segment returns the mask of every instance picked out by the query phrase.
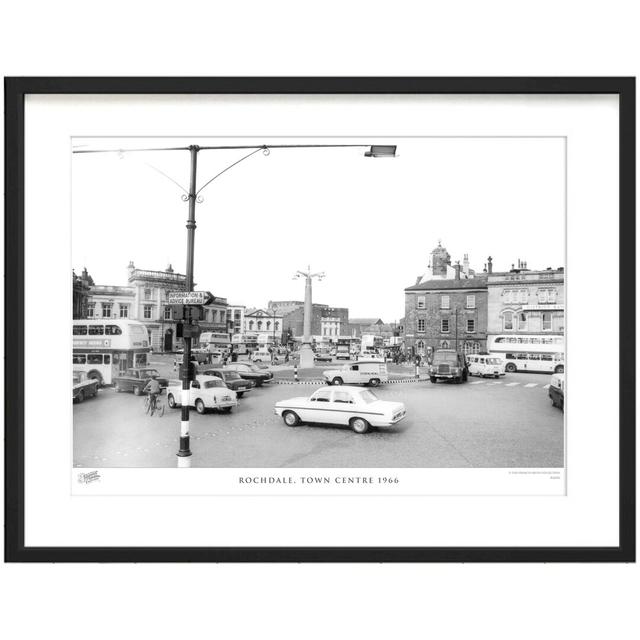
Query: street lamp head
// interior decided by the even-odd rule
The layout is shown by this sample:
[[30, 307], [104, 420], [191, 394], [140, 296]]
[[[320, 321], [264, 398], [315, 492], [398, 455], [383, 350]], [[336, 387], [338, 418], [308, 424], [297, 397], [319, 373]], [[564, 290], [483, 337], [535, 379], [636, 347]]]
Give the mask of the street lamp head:
[[396, 153], [397, 145], [371, 145], [370, 149], [366, 151], [364, 155], [367, 157], [396, 157]]

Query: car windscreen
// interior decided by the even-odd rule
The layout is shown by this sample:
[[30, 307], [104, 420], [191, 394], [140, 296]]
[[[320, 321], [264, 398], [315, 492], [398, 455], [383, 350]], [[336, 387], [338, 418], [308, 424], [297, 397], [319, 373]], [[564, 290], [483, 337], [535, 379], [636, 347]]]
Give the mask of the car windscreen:
[[439, 362], [448, 363], [457, 363], [457, 353], [451, 353], [441, 354], [435, 353], [433, 360], [434, 363], [441, 363]]
[[203, 388], [208, 389], [206, 388], [224, 387], [225, 385], [223, 381], [219, 379], [213, 379], [203, 383]]
[[140, 375], [144, 377], [149, 377], [152, 375], [159, 375], [157, 370], [153, 369], [143, 369], [141, 370], [140, 371]]
[[229, 372], [224, 372], [225, 378], [227, 380], [240, 380], [241, 378], [240, 376], [237, 372], [233, 371], [227, 371]]
[[361, 391], [360, 392], [360, 396], [361, 400], [367, 404], [377, 401], [378, 400], [377, 396], [371, 391], [366, 389]]

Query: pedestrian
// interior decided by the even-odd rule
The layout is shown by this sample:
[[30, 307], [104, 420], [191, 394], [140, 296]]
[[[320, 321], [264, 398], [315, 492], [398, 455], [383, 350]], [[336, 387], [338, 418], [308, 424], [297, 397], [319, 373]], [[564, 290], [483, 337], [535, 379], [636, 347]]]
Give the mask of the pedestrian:
[[288, 364], [289, 360], [289, 350], [287, 349], [285, 349], [285, 355], [284, 360], [285, 364]]

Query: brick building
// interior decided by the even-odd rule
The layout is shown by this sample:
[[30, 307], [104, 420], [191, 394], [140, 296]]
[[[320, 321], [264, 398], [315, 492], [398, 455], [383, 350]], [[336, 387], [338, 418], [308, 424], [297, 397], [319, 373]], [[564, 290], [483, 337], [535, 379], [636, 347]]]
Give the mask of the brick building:
[[488, 298], [486, 273], [478, 274], [469, 268], [468, 255], [464, 256], [464, 265], [457, 264], [452, 267], [449, 253], [439, 244], [431, 254], [431, 261], [424, 275], [418, 278], [415, 284], [405, 289], [405, 308], [404, 329], [405, 347], [408, 353], [426, 355], [430, 350], [448, 348], [467, 353], [474, 353], [486, 350], [487, 342], [487, 310]]

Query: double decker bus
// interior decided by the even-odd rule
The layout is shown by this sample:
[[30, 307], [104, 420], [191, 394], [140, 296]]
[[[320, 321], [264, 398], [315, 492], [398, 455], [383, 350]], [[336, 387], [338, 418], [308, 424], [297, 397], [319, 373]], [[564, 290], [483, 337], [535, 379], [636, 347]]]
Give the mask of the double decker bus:
[[88, 378], [98, 381], [100, 385], [112, 384], [112, 378], [123, 373], [128, 368], [148, 365], [148, 355], [151, 351], [148, 331], [144, 324], [135, 320], [103, 318], [95, 319], [73, 320], [73, 353], [72, 358], [73, 370], [85, 372]]
[[499, 335], [497, 336], [489, 336], [487, 347], [490, 355], [502, 358], [505, 362], [505, 372], [528, 371], [555, 373], [564, 373], [564, 336], [552, 335]]
[[369, 334], [365, 334], [361, 336], [360, 356], [380, 356], [382, 353], [384, 345], [384, 340], [382, 336]]

